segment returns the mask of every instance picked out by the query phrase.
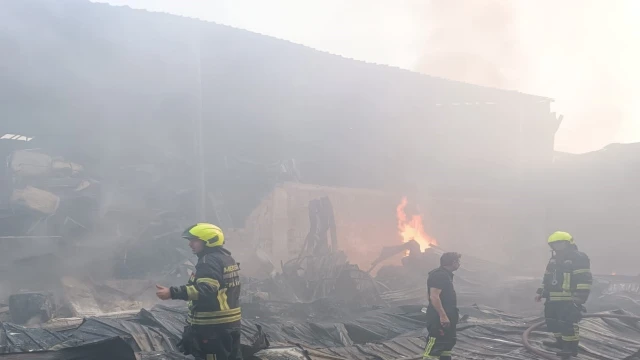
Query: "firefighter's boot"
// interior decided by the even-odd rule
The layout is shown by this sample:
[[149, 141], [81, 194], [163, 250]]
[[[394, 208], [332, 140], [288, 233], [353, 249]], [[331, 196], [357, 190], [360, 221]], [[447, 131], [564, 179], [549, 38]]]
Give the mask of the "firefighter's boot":
[[572, 356], [577, 357], [578, 355], [579, 343], [578, 341], [574, 341], [570, 343], [570, 347], [572, 354]]
[[562, 339], [563, 338], [558, 337], [554, 339], [556, 340], [554, 341], [544, 341], [541, 343], [545, 346], [556, 349], [561, 350], [565, 349], [564, 348], [564, 343]]
[[578, 353], [578, 342], [576, 341], [564, 341], [562, 350], [556, 354], [562, 359], [565, 360], [569, 360], [572, 356], [576, 357]]

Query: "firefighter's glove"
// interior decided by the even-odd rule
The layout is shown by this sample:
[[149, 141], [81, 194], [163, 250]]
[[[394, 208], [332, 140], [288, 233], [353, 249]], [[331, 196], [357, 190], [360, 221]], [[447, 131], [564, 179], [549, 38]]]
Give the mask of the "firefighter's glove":
[[184, 329], [182, 338], [177, 344], [178, 350], [185, 355], [198, 354], [200, 349], [199, 344], [195, 335], [191, 327], [192, 326], [185, 326]]
[[573, 300], [574, 303], [577, 308], [580, 309], [581, 312], [587, 312], [587, 310], [585, 306], [584, 305], [585, 302], [584, 299], [578, 297], [574, 297]]
[[181, 339], [176, 345], [179, 352], [185, 355], [190, 355], [190, 351], [187, 351], [189, 350], [185, 348], [184, 343], [184, 339]]
[[579, 313], [586, 313], [587, 311], [586, 307], [582, 304], [584, 303], [578, 301], [574, 301], [574, 305], [577, 310], [578, 308]]

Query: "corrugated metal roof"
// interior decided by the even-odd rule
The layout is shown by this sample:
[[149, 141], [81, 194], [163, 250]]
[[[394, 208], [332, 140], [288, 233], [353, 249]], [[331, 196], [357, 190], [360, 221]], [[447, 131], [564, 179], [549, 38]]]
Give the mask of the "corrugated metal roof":
[[[419, 359], [425, 345], [425, 315], [418, 310], [420, 305], [374, 310], [337, 322], [292, 321], [278, 317], [243, 320], [242, 345], [251, 347], [255, 338], [257, 325], [261, 325], [272, 343], [272, 350], [263, 351], [257, 358], [277, 360], [318, 358], [323, 359], [386, 360], [409, 359]], [[182, 328], [185, 324], [186, 308], [174, 308], [159, 306], [148, 311], [143, 310], [138, 318], [130, 319], [89, 319], [77, 329], [63, 336], [40, 329], [28, 329], [18, 326], [4, 323], [0, 329], [0, 345], [15, 351], [36, 351], [52, 348], [66, 348], [103, 341], [115, 336], [123, 339], [147, 359], [181, 358], [176, 353], [175, 343], [180, 339]], [[525, 350], [521, 344], [522, 332], [540, 318], [525, 318], [507, 314], [491, 308], [474, 305], [460, 308], [461, 315], [465, 315], [457, 327], [458, 333], [454, 356], [461, 359], [502, 359], [525, 360], [538, 358]], [[581, 321], [581, 360], [617, 360], [629, 358], [640, 349], [640, 328], [623, 320], [590, 318]], [[531, 343], [540, 348], [543, 340], [551, 339], [551, 335], [543, 332], [534, 332], [530, 338]]]
[[[222, 25], [172, 15], [81, 1], [12, 0], [0, 2], [1, 34], [21, 50], [8, 52], [0, 60], [0, 64], [12, 70], [3, 83], [6, 93], [4, 110], [7, 118], [4, 131], [36, 137], [42, 147], [68, 148], [98, 158], [123, 154], [128, 159], [135, 155], [148, 158], [169, 150], [178, 153], [192, 147], [191, 121], [198, 112], [198, 93], [202, 89], [203, 131], [209, 133], [223, 132], [224, 136], [213, 143], [218, 146], [248, 149], [260, 145], [281, 153], [292, 147], [307, 149], [299, 144], [317, 143], [331, 137], [337, 143], [352, 143], [351, 152], [365, 148], [360, 143], [379, 136], [391, 124], [400, 129], [413, 129], [421, 122], [443, 122], [450, 117], [447, 108], [491, 108], [498, 104], [523, 104], [547, 111], [550, 99], [509, 91], [461, 83], [391, 67], [352, 60], [286, 41]], [[503, 113], [496, 110], [489, 118], [498, 118]], [[465, 111], [464, 117], [474, 116]]]
[[[0, 62], [12, 70], [5, 82], [13, 90], [7, 94], [11, 99], [10, 116], [23, 122], [33, 117], [58, 123], [71, 120], [78, 111], [82, 113], [84, 122], [101, 121], [128, 114], [141, 117], [149, 116], [149, 109], [118, 109], [122, 98], [136, 100], [141, 107], [154, 104], [173, 94], [195, 92], [198, 84], [197, 68], [199, 52], [202, 56], [202, 74], [205, 105], [213, 101], [215, 114], [224, 118], [232, 114], [267, 118], [285, 118], [300, 106], [310, 112], [319, 107], [332, 107], [340, 114], [359, 107], [372, 110], [359, 115], [374, 118], [381, 106], [397, 111], [404, 106], [424, 106], [521, 101], [532, 102], [550, 102], [549, 98], [458, 82], [384, 65], [373, 64], [342, 57], [283, 40], [223, 25], [166, 14], [80, 1], [53, 3], [43, 0], [13, 0], [0, 3], [5, 26], [2, 32], [20, 46], [21, 51], [12, 52]], [[46, 37], [33, 35], [45, 28]], [[232, 100], [228, 108], [220, 99]], [[37, 108], [28, 105], [35, 103], [43, 105]], [[49, 126], [46, 131], [57, 131]]]

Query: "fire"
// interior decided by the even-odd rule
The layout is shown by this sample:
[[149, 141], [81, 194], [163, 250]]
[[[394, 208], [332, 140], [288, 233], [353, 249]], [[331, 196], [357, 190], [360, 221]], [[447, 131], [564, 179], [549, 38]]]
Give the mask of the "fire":
[[408, 202], [406, 197], [403, 197], [396, 210], [397, 214], [398, 228], [399, 234], [404, 242], [407, 242], [413, 239], [420, 245], [421, 251], [423, 251], [430, 247], [437, 244], [436, 240], [427, 235], [424, 230], [421, 215], [413, 215], [409, 221], [404, 210]]

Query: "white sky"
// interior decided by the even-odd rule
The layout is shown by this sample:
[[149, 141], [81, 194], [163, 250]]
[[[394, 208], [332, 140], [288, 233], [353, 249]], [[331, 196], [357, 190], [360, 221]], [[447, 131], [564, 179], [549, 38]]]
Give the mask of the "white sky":
[[554, 109], [566, 117], [556, 137], [556, 149], [561, 151], [582, 152], [596, 150], [612, 142], [640, 142], [640, 33], [640, 0], [317, 0], [94, 0], [110, 3], [198, 18], [273, 36], [351, 58], [396, 66], [425, 73], [483, 85], [510, 89], [556, 98]]

